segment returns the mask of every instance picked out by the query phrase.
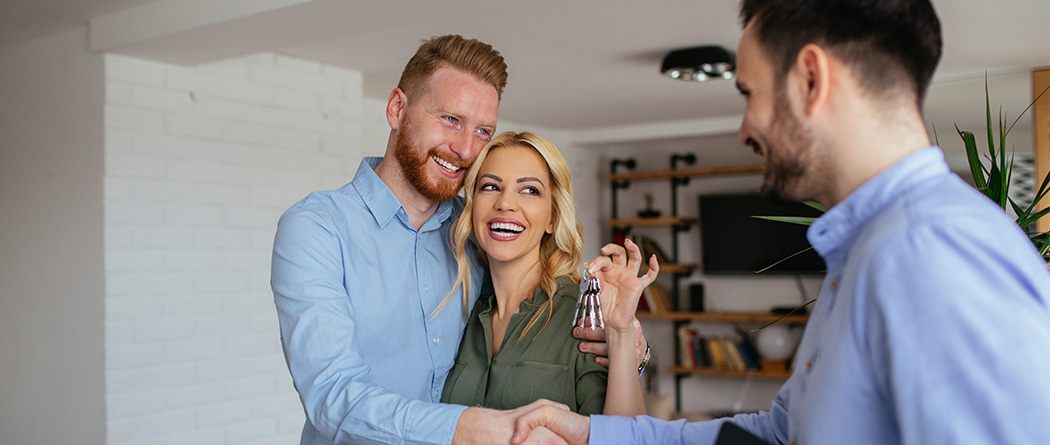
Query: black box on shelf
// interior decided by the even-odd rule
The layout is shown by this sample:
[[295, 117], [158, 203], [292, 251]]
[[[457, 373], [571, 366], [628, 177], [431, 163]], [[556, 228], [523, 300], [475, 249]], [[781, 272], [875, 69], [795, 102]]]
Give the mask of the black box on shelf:
[[689, 287], [689, 310], [693, 312], [705, 312], [704, 291], [704, 287], [702, 283], [694, 284]]

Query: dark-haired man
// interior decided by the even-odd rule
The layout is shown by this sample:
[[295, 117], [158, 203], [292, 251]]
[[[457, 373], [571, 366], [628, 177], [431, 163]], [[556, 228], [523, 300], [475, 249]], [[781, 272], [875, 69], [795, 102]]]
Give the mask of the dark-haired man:
[[769, 411], [700, 423], [664, 422], [649, 418], [583, 417], [548, 406], [521, 417], [515, 443], [523, 440], [532, 426], [543, 425], [573, 443], [713, 443], [722, 424], [729, 421], [772, 443], [837, 444], [1048, 443], [1050, 431], [1050, 274], [1024, 234], [993, 204], [950, 172], [938, 147], [929, 145], [920, 106], [941, 53], [940, 25], [929, 0], [743, 0], [740, 14], [745, 27], [738, 51], [738, 89], [748, 102], [739, 139], [767, 160], [761, 191], [769, 198], [794, 201], [815, 200], [829, 209], [809, 230], [806, 237], [827, 263], [827, 275], [796, 356], [794, 372], [778, 393]]
[[[455, 198], [462, 185], [465, 171], [494, 134], [500, 97], [507, 80], [506, 65], [501, 55], [488, 44], [450, 34], [425, 41], [406, 65], [398, 85], [389, 96], [386, 116], [391, 129], [384, 158], [364, 158], [352, 182], [338, 189], [313, 193], [290, 208], [281, 218], [274, 243], [271, 282], [279, 318], [286, 361], [308, 418], [301, 436], [301, 444], [366, 443], [446, 443], [505, 442], [510, 438], [515, 412], [439, 404], [443, 385], [453, 363], [466, 322], [465, 310], [454, 303], [438, 310], [456, 278], [456, 262], [450, 248], [449, 230], [464, 203]], [[604, 355], [605, 344], [587, 343], [580, 348]], [[480, 289], [484, 272], [477, 268], [471, 289]]]

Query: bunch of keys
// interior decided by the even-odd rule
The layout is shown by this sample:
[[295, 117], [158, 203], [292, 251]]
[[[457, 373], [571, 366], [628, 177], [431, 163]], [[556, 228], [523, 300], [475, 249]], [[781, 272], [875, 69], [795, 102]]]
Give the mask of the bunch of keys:
[[586, 327], [588, 318], [590, 321], [590, 328], [595, 330], [598, 326], [604, 329], [604, 323], [601, 305], [599, 296], [601, 287], [598, 279], [587, 273], [581, 280], [580, 285], [581, 290], [574, 314], [573, 323], [574, 327], [578, 326], [582, 329]]

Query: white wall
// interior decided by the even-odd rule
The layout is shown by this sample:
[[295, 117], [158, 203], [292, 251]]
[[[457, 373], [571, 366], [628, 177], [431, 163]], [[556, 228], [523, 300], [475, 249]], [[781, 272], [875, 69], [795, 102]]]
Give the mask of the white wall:
[[102, 129], [103, 59], [86, 52], [87, 27], [0, 49], [0, 165], [0, 372], [0, 444], [100, 444], [104, 442], [103, 351], [103, 133]]
[[[386, 139], [382, 128], [364, 131], [360, 73], [273, 54], [262, 54], [190, 69], [120, 56], [106, 56], [106, 172], [105, 176], [107, 408], [108, 444], [297, 443], [304, 416], [282, 357], [277, 319], [269, 286], [270, 251], [278, 217], [285, 209], [311, 191], [338, 187], [350, 181], [363, 155], [382, 155]], [[385, 124], [380, 115], [369, 124]]]

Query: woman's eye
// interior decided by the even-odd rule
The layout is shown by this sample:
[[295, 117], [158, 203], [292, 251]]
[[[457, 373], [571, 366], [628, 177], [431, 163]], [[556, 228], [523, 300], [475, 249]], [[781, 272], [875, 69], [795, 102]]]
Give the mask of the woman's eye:
[[484, 183], [486, 184], [482, 184], [479, 188], [480, 191], [498, 191], [498, 187], [494, 184], [490, 183]]
[[541, 194], [538, 188], [529, 186], [522, 189], [523, 192], [527, 194], [532, 194], [537, 195]]

